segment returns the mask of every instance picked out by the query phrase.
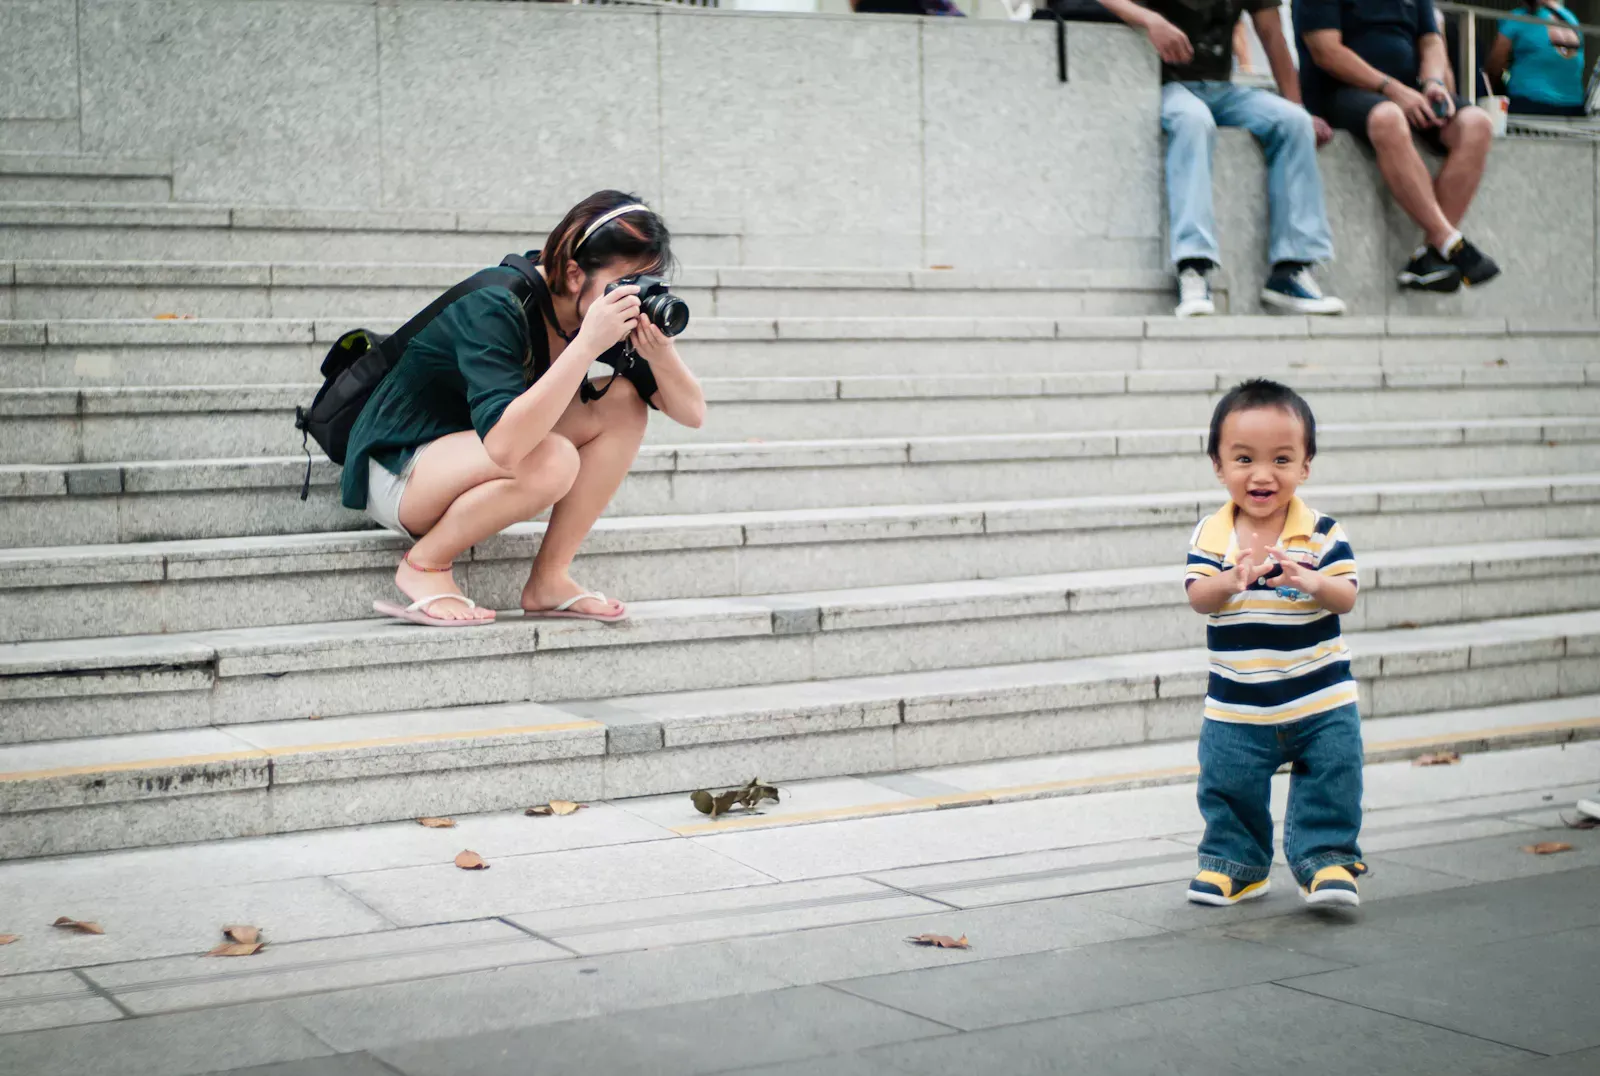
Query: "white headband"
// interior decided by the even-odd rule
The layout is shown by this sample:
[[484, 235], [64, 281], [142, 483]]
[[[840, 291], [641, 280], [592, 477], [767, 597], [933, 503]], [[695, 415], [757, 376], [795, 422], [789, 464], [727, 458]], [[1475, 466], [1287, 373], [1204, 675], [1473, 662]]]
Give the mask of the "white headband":
[[634, 212], [651, 212], [648, 206], [641, 204], [631, 204], [622, 206], [607, 213], [598, 218], [589, 226], [573, 249], [574, 255], [596, 231], [613, 220], [623, 215]]

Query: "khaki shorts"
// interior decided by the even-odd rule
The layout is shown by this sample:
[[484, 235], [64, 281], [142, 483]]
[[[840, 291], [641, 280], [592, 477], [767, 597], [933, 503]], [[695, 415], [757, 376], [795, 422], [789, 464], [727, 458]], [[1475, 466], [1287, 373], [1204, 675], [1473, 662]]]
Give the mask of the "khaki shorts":
[[366, 511], [370, 518], [385, 528], [403, 537], [414, 541], [418, 536], [407, 531], [399, 521], [400, 504], [406, 487], [417, 462], [432, 442], [417, 447], [400, 474], [396, 476], [370, 456], [368, 462], [368, 491]]

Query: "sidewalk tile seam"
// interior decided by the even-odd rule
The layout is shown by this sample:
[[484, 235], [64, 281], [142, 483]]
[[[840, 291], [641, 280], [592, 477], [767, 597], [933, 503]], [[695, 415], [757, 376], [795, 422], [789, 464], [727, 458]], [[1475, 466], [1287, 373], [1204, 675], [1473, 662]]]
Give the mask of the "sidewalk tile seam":
[[1410, 1016], [1404, 1016], [1344, 998], [1333, 998], [1307, 990], [1295, 985], [1297, 980], [1314, 978], [1322, 974], [1332, 974], [1332, 972], [1321, 972], [1271, 981], [1270, 985], [1289, 990], [1317, 1000], [1350, 1006], [1391, 1018], [1470, 1038], [1506, 1049], [1516, 1050], [1535, 1058], [1551, 1056], [1485, 1036]]

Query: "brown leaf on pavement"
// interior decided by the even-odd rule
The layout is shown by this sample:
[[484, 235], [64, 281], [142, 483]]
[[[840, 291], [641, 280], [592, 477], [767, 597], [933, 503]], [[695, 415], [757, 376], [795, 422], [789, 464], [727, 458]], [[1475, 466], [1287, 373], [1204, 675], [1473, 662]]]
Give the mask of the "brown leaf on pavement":
[[223, 928], [223, 933], [230, 941], [242, 944], [248, 944], [260, 942], [260, 931], [257, 927], [246, 925], [231, 925]]
[[1521, 851], [1535, 855], [1549, 855], [1567, 852], [1572, 849], [1572, 845], [1564, 842], [1547, 841], [1521, 847]]
[[205, 955], [214, 957], [237, 957], [254, 955], [264, 947], [264, 943], [257, 941], [248, 943], [236, 942], [220, 944]]
[[417, 822], [424, 827], [429, 828], [453, 828], [456, 824], [454, 820], [450, 818], [434, 817], [422, 817], [417, 819]]
[[98, 923], [86, 921], [78, 921], [66, 916], [61, 916], [52, 925], [58, 928], [75, 931], [83, 934], [100, 935], [104, 934], [104, 930]]
[[19, 940], [20, 936], [12, 934], [0, 934], [0, 946], [10, 944]]
[[1404, 620], [1397, 623], [1395, 627], [1399, 629], [1414, 630], [1420, 627], [1419, 622], [1408, 620]]
[[780, 802], [779, 788], [763, 784], [756, 777], [745, 785], [714, 794], [707, 790], [697, 790], [691, 793], [691, 802], [700, 813], [709, 815], [714, 819], [736, 807], [755, 812], [764, 800]]
[[525, 815], [546, 817], [551, 816], [562, 816], [569, 815], [587, 807], [587, 805], [563, 800], [552, 800], [545, 804], [537, 805], [526, 809]]
[[924, 946], [955, 949], [969, 949], [970, 945], [966, 936], [962, 935], [958, 940], [947, 935], [923, 934], [906, 939], [910, 943]]
[[1414, 760], [1413, 765], [1420, 766], [1451, 765], [1458, 764], [1460, 760], [1459, 753], [1452, 751], [1444, 751], [1421, 755]]
[[477, 870], [488, 869], [489, 865], [477, 853], [470, 850], [464, 850], [456, 856], [454, 862], [457, 867], [464, 870]]

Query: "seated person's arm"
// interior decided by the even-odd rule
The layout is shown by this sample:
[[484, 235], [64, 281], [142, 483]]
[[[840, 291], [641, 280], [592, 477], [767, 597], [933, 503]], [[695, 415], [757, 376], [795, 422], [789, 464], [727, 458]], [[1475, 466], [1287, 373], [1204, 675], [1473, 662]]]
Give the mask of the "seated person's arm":
[[1282, 27], [1279, 8], [1274, 7], [1251, 12], [1250, 16], [1258, 38], [1262, 42], [1269, 64], [1280, 94], [1285, 99], [1298, 104], [1302, 101], [1298, 72], [1289, 51]]
[[1193, 47], [1186, 35], [1169, 21], [1159, 14], [1140, 5], [1132, 0], [1101, 0], [1102, 6], [1130, 26], [1144, 31], [1162, 60], [1172, 64], [1185, 64], [1193, 60]]
[[1442, 36], [1437, 31], [1421, 35], [1418, 41], [1419, 65], [1419, 81], [1426, 83], [1430, 80], [1436, 80], [1442, 86], [1448, 88], [1448, 80], [1451, 74], [1446, 47]]
[[1505, 76], [1510, 64], [1512, 53], [1512, 42], [1502, 31], [1496, 39], [1490, 53], [1485, 62], [1485, 70], [1489, 77], [1499, 84], [1503, 84]]
[[1330, 76], [1353, 87], [1379, 92], [1400, 107], [1413, 127], [1435, 127], [1439, 125], [1427, 98], [1416, 90], [1379, 72], [1342, 43], [1342, 33], [1335, 28], [1305, 32], [1304, 38], [1313, 63]]

